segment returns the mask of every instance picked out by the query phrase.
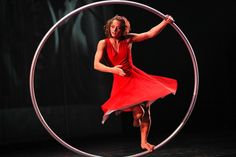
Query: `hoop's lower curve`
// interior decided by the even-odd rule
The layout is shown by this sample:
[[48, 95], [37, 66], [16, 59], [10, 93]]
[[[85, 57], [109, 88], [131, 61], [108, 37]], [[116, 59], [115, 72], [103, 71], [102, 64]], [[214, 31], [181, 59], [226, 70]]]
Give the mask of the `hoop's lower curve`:
[[[165, 18], [165, 15], [155, 9], [143, 4], [131, 1], [121, 0], [112, 0], [108, 1], [109, 0], [105, 1], [96, 2], [80, 7], [69, 13], [62, 18], [50, 28], [48, 32], [45, 35], [38, 46], [34, 55], [31, 66], [29, 79], [30, 93], [31, 98], [35, 112], [36, 112], [37, 116], [44, 127], [49, 133], [52, 137], [64, 146], [74, 152], [78, 154], [79, 154], [90, 157], [97, 157], [100, 155], [96, 155], [85, 152], [78, 149], [70, 145], [61, 139], [48, 125], [42, 115], [39, 109], [36, 98], [35, 94], [34, 83], [35, 69], [37, 62], [38, 58], [43, 47], [50, 35], [54, 32], [56, 28], [63, 24], [63, 22], [67, 20], [71, 17], [81, 12], [90, 8], [99, 6], [119, 4], [132, 6], [140, 8], [152, 13], [158, 16], [163, 19]], [[191, 103], [187, 112], [185, 116], [180, 124], [172, 134], [167, 137], [167, 138], [157, 145], [155, 146], [155, 150], [161, 147], [171, 140], [184, 126], [189, 118], [194, 108], [196, 101], [198, 92], [199, 82], [199, 77], [197, 61], [192, 47], [190, 43], [184, 34], [181, 30], [175, 23], [171, 23], [170, 25], [176, 30], [181, 37], [187, 48], [192, 61], [194, 72], [194, 86], [192, 98]], [[136, 157], [144, 155], [150, 153], [147, 151], [131, 155], [128, 156], [130, 157]]]

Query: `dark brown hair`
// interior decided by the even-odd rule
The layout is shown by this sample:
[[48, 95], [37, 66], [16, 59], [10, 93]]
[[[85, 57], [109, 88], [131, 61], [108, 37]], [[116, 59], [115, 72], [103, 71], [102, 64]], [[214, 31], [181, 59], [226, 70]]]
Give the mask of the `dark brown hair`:
[[105, 27], [104, 25], [105, 35], [107, 37], [111, 37], [110, 28], [111, 25], [114, 20], [120, 21], [121, 23], [122, 36], [124, 36], [128, 34], [130, 30], [130, 22], [123, 16], [116, 15], [107, 21]]

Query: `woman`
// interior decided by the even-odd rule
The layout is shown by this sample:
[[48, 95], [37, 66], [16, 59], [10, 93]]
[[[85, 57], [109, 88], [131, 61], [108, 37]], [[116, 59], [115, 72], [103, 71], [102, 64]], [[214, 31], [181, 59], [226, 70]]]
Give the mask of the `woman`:
[[[156, 100], [165, 96], [169, 94], [175, 94], [177, 89], [177, 81], [173, 79], [165, 77], [151, 75], [144, 72], [139, 69], [133, 65], [132, 61], [132, 57], [131, 53], [132, 43], [136, 42], [140, 42], [154, 37], [158, 35], [167, 24], [173, 22], [173, 18], [171, 16], [167, 16], [162, 22], [152, 28], [148, 31], [140, 34], [129, 33], [130, 29], [130, 23], [125, 17], [116, 15], [112, 19], [108, 20], [105, 26], [105, 31], [106, 39], [101, 40], [98, 42], [97, 49], [94, 60], [94, 68], [102, 72], [113, 73], [113, 82], [111, 94], [109, 99], [102, 105], [102, 109], [104, 113], [102, 124], [106, 121], [110, 114], [114, 112], [127, 111], [131, 111], [133, 115], [133, 127], [140, 127], [141, 139], [141, 148], [150, 151], [154, 151], [154, 145], [148, 143], [147, 139], [151, 124], [150, 109], [150, 105]], [[102, 58], [105, 58], [106, 64], [102, 63]]]

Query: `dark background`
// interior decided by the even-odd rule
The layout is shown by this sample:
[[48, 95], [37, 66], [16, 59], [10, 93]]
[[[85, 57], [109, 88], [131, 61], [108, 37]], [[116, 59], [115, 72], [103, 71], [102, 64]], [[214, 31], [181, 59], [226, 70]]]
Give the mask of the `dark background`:
[[[138, 137], [138, 129], [132, 127], [132, 118], [130, 113], [123, 113], [119, 116], [112, 115], [105, 125], [101, 125], [102, 113], [100, 105], [108, 98], [112, 80], [111, 75], [98, 72], [93, 69], [93, 59], [97, 42], [104, 37], [103, 26], [107, 20], [116, 14], [125, 16], [130, 20], [132, 32], [143, 32], [160, 22], [161, 18], [139, 8], [119, 5], [89, 9], [71, 18], [54, 32], [45, 44], [38, 59], [35, 74], [35, 88], [37, 100], [41, 112], [49, 126], [63, 139], [70, 141], [79, 138], [121, 134]], [[185, 34], [192, 46], [198, 63], [199, 73], [199, 90], [195, 107], [187, 123], [181, 132], [190, 134], [194, 133], [215, 132], [220, 135], [223, 131], [236, 131], [236, 115], [234, 93], [235, 85], [233, 81], [235, 77], [234, 45], [235, 37], [235, 17], [234, 6], [231, 1], [210, 2], [198, 1], [143, 1], [138, 1], [150, 6], [165, 14], [173, 15], [176, 23]], [[29, 92], [29, 74], [32, 60], [39, 43], [45, 34], [53, 25], [57, 21], [67, 13], [80, 6], [90, 3], [90, 1], [40, 1], [34, 0], [14, 1], [0, 0], [1, 35], [0, 70], [1, 74], [0, 89], [0, 142], [1, 146], [53, 140], [40, 123], [34, 111]], [[192, 97], [194, 80], [192, 62], [186, 47], [177, 33], [171, 26], [167, 26], [157, 38], [133, 45], [133, 60], [135, 65], [145, 71], [152, 74], [171, 77], [177, 79], [179, 84], [178, 90], [175, 96], [171, 95], [154, 103], [152, 107], [152, 125], [151, 136], [157, 136], [163, 139], [175, 130], [184, 117], [189, 107]]]

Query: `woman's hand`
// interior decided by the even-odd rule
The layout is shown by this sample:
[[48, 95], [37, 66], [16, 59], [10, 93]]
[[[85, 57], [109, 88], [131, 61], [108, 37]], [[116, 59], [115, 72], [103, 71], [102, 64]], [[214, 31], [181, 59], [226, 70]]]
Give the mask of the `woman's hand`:
[[120, 76], [125, 76], [126, 75], [122, 68], [121, 69], [122, 65], [118, 65], [114, 66], [112, 70], [113, 72], [111, 73], [119, 75]]
[[174, 20], [172, 16], [168, 15], [165, 16], [165, 21], [169, 24], [173, 22], [174, 22]]

